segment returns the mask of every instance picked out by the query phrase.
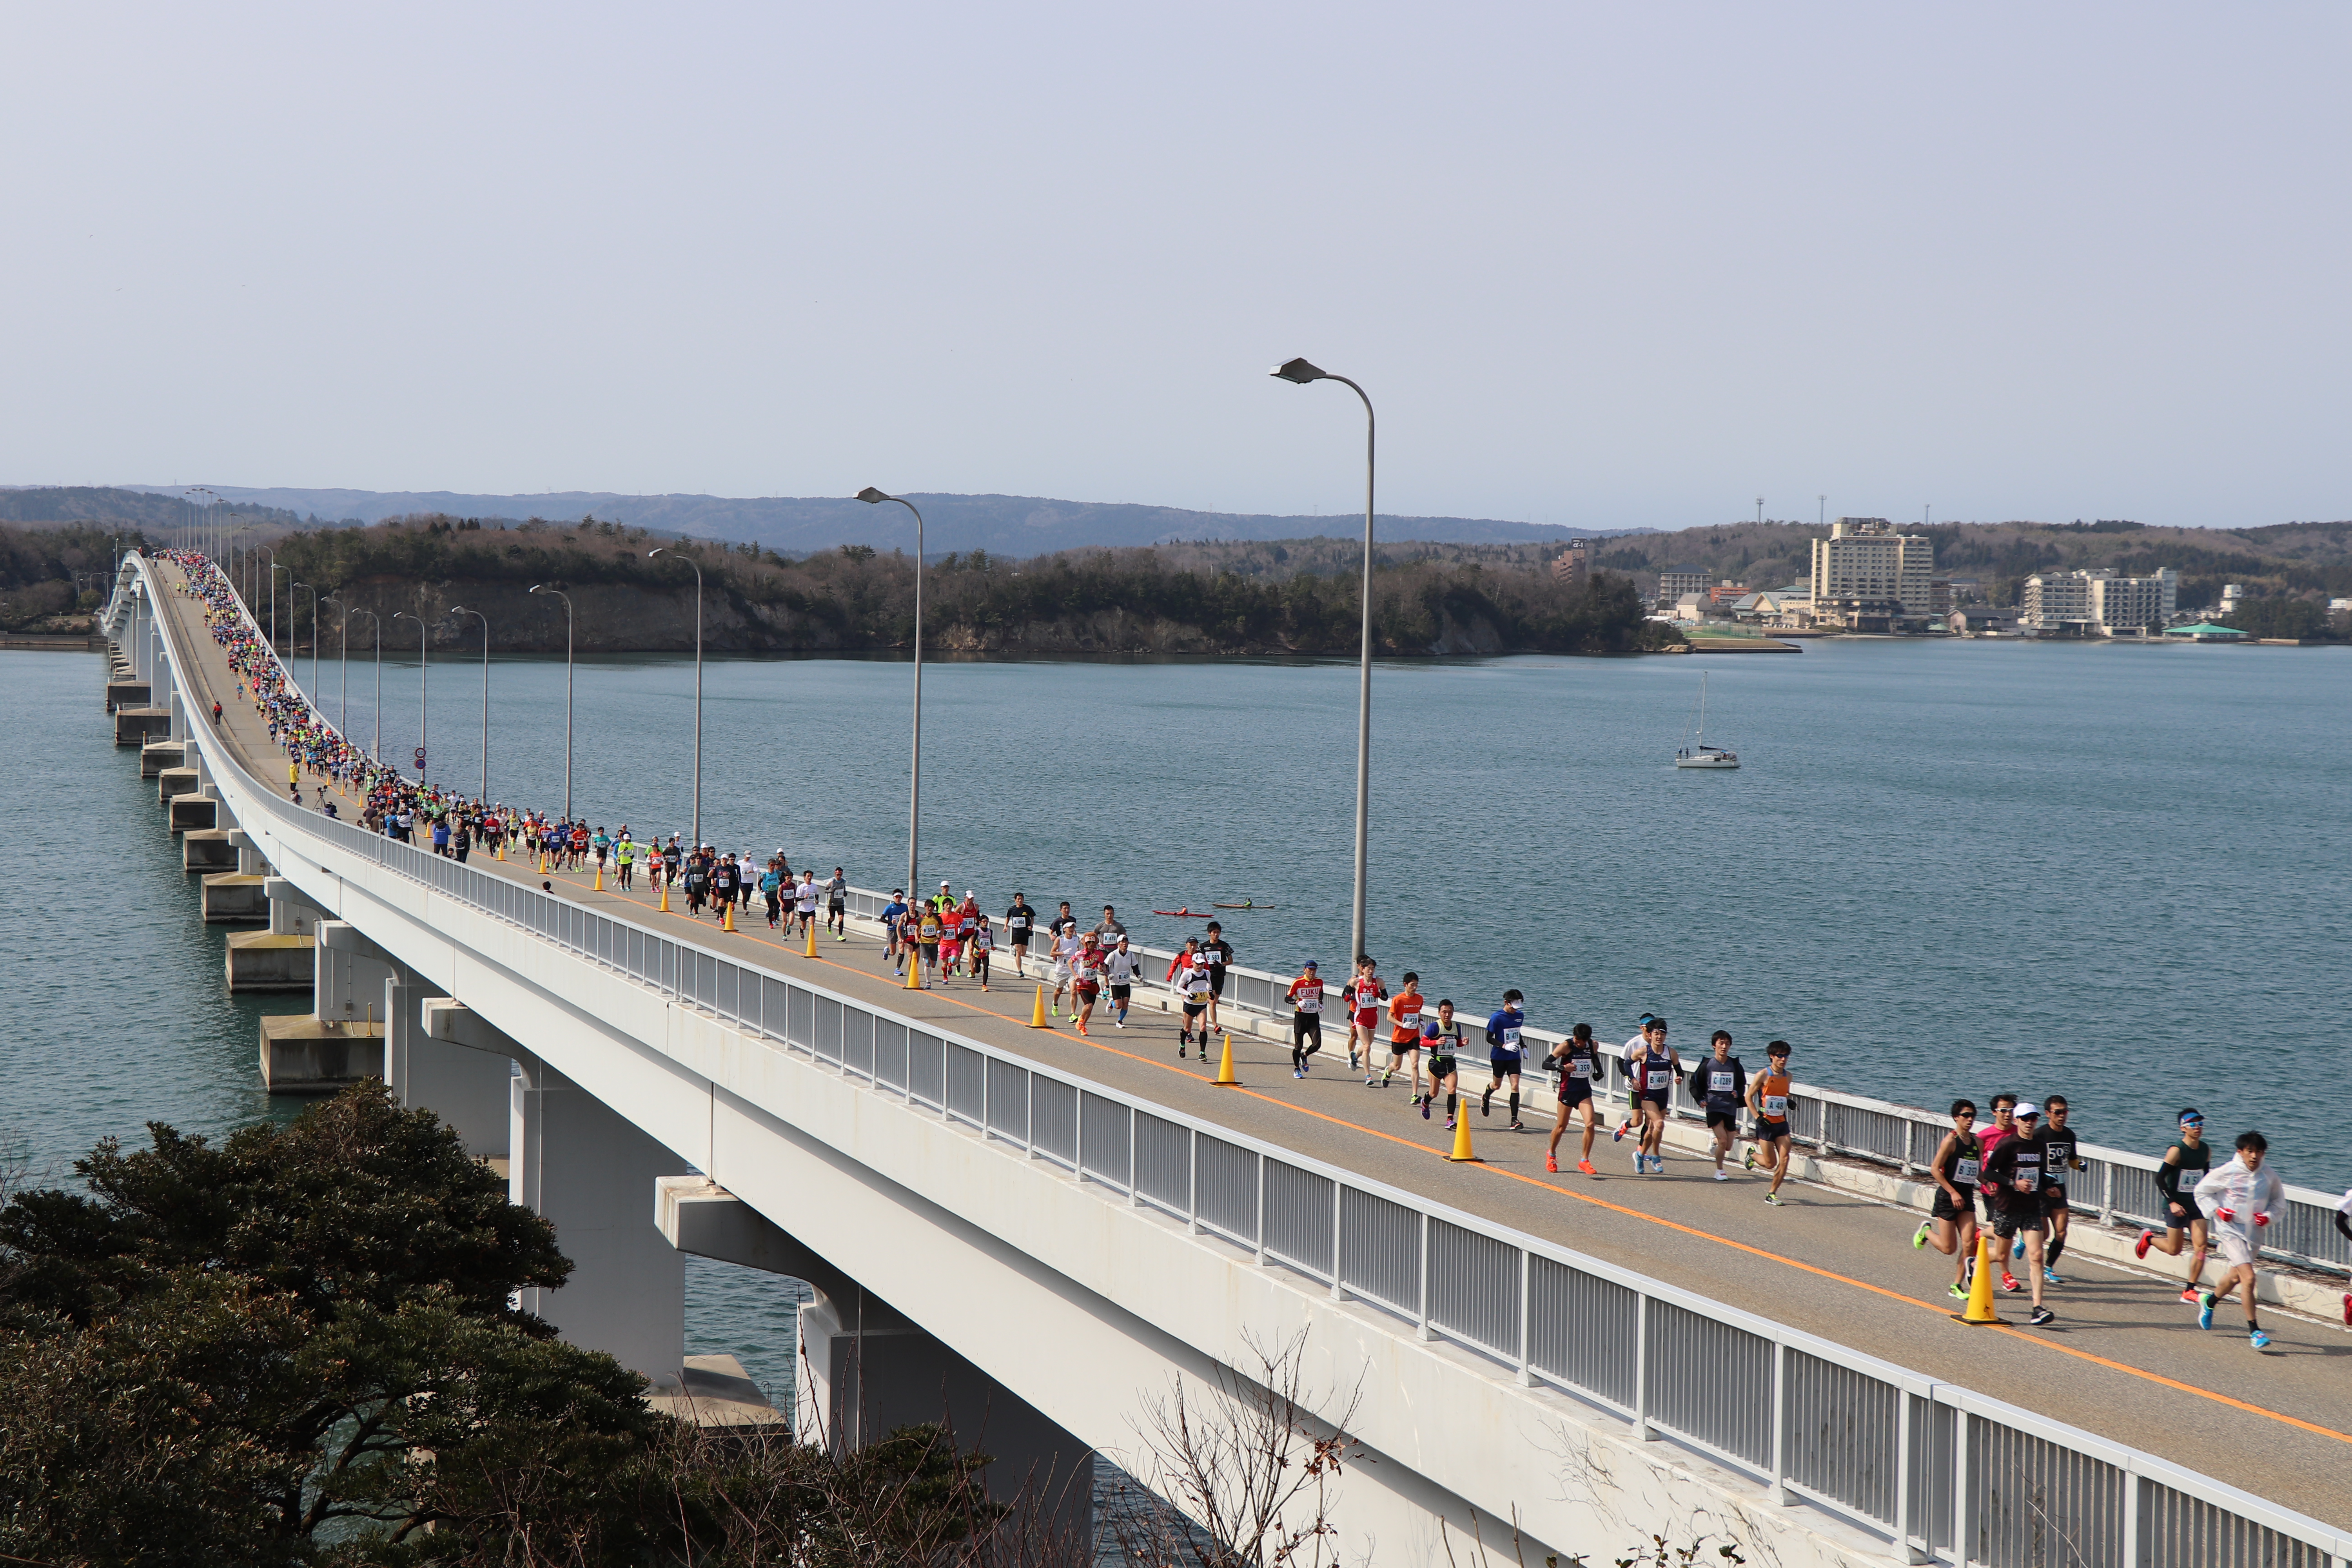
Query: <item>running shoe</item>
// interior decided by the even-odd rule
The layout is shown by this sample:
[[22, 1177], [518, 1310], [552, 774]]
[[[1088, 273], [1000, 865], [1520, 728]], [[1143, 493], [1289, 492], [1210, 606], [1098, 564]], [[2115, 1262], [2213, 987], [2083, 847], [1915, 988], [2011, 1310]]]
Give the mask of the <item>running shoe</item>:
[[[1590, 1176], [1598, 1174], [1594, 1167], [1589, 1160], [1579, 1160], [1578, 1168], [1580, 1173]], [[2352, 1321], [2352, 1296], [2347, 1296], [2347, 1321]]]
[[2140, 1233], [2135, 1244], [2135, 1254], [2137, 1258], [2144, 1260], [2155, 1237], [2155, 1231], [2143, 1229]]
[[1555, 1155], [1548, 1152], [1545, 1163], [1547, 1172], [1556, 1173], [1559, 1168]]
[[1955, 1283], [1948, 1288], [1948, 1295], [1954, 1300], [1966, 1300], [1969, 1295], [1969, 1290], [1960, 1284]]
[[1746, 1151], [1744, 1158], [1744, 1165], [1745, 1169], [1751, 1172], [1755, 1170], [1757, 1165], [1756, 1151], [1752, 1145]]
[[1729, 1179], [1727, 1172], [1718, 1167], [1714, 1173], [1713, 1179], [1718, 1182], [1726, 1182]]
[[1125, 1026], [1123, 1019], [1114, 1018], [1114, 1027], [1123, 1030]]
[[2003, 1289], [2010, 1293], [2017, 1293], [2022, 1289], [2021, 1285], [2011, 1273], [2004, 1269], [2000, 1276], [2000, 1283]]
[[1294, 1069], [1293, 1075], [1295, 1079], [1301, 1079], [1305, 1076], [1303, 1070], [1297, 1069]]
[[2196, 1305], [2200, 1300], [2202, 1291], [2199, 1287], [2192, 1286], [2183, 1289], [2178, 1300], [2184, 1304]]
[[2022, 1232], [2014, 1239], [2011, 1251], [2011, 1258], [2023, 1258], [2025, 1247]]
[[1523, 1132], [1527, 1130], [1523, 1122], [1515, 1118], [1508, 1123], [1508, 1130], [1517, 1132]]
[[1188, 1043], [1180, 1043], [1179, 1056], [1181, 1060], [1186, 1058], [1188, 1048]]
[[1933, 1224], [1931, 1220], [1922, 1222], [1916, 1231], [1911, 1243], [1916, 1249], [1921, 1249], [1925, 1247]]
[[1429, 1120], [1432, 1116], [1432, 1110], [1429, 1097], [1423, 1097], [1420, 1104], [1420, 1113], [1423, 1120]]
[[1456, 1117], [1450, 1115], [1444, 1125], [1446, 1131], [1454, 1131], [1456, 1127]]
[[1783, 1200], [1776, 1194], [1768, 1192], [1764, 1199], [1767, 1204], [1776, 1206], [1783, 1206]]
[[2249, 1342], [2252, 1348], [2257, 1351], [2266, 1350], [2272, 1342], [2269, 1335], [2258, 1327], [2250, 1331]]
[[2210, 1330], [2212, 1326], [2216, 1299], [2212, 1292], [2201, 1292], [2199, 1299], [2200, 1307], [2198, 1323], [2200, 1330]]
[[2045, 1326], [2054, 1321], [2054, 1312], [2045, 1306], [2041, 1306], [2033, 1309], [2028, 1321], [2032, 1326]]
[[1392, 1075], [1389, 1071], [1384, 1071], [1380, 1075], [1379, 1087], [1384, 1089], [1390, 1086]]
[[2042, 1269], [2042, 1277], [2045, 1283], [2052, 1285], [2063, 1285], [2065, 1281], [2051, 1268], [2046, 1267]]
[[1612, 1132], [1612, 1142], [1621, 1142], [1627, 1133], [1632, 1129], [1633, 1123], [1630, 1119], [1616, 1128]]
[[1490, 1116], [1493, 1087], [1489, 1086], [1481, 1095], [1481, 1111], [1482, 1117]]
[[1374, 1075], [1367, 1075], [1364, 1080], [1365, 1087], [1379, 1087], [1379, 1081]]
[[1633, 1156], [1634, 1171], [1636, 1174], [1646, 1174], [1646, 1156], [1637, 1148]]

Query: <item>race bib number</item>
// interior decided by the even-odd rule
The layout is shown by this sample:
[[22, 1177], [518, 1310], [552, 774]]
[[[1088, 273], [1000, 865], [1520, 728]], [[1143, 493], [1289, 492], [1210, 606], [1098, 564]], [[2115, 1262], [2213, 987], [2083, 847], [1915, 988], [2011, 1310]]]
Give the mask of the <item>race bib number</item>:
[[1302, 994], [1296, 999], [1295, 1005], [1297, 1011], [1307, 1014], [1319, 1014], [1323, 1000], [1319, 994]]
[[1765, 1095], [1762, 1100], [1767, 1116], [1775, 1120], [1786, 1119], [1789, 1102], [1786, 1095]]
[[1715, 1072], [1710, 1075], [1709, 1082], [1711, 1092], [1727, 1094], [1731, 1091], [1733, 1085], [1733, 1075], [1727, 1072]]
[[1672, 1079], [1672, 1068], [1664, 1066], [1653, 1066], [1647, 1068], [1647, 1087], [1653, 1090], [1663, 1089], [1670, 1086]]
[[1030, 921], [1024, 917], [1015, 917], [1010, 921], [1011, 929], [1016, 931], [1025, 931], [1029, 927]]
[[1502, 1048], [1507, 1051], [1516, 1052], [1520, 1049], [1521, 1029], [1517, 1026], [1506, 1026], [1500, 1031]]
[[1569, 1075], [1571, 1079], [1590, 1080], [1591, 1065], [1586, 1058], [1577, 1058], [1571, 1059], [1569, 1065]]
[[1399, 1028], [1411, 1028], [1417, 1029], [1421, 1016], [1418, 1008], [1398, 1014], [1398, 1023]]
[[1980, 1173], [1980, 1161], [1977, 1159], [1962, 1159], [1957, 1163], [1955, 1180], [1958, 1184], [1974, 1184], [1979, 1181]]

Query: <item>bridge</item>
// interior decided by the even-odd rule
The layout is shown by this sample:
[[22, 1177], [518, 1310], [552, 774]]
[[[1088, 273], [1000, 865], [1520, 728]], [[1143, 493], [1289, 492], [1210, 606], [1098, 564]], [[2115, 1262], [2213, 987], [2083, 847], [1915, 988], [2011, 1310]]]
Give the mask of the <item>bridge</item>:
[[1480, 1163], [1445, 1161], [1442, 1135], [1343, 1075], [1295, 1080], [1266, 1031], [1235, 1033], [1239, 1089], [1174, 1056], [1174, 1026], [1150, 1004], [1126, 1032], [1030, 1028], [1027, 988], [907, 990], [890, 978], [870, 928], [810, 947], [703, 921], [497, 859], [460, 864], [286, 801], [284, 765], [168, 561], [127, 559], [105, 625], [127, 662], [117, 742], [154, 740], [162, 793], [210, 911], [267, 913], [269, 931], [232, 940], [232, 979], [309, 986], [315, 1015], [273, 1047], [273, 1074], [319, 1088], [373, 1070], [506, 1169], [513, 1199], [550, 1216], [576, 1274], [526, 1303], [574, 1342], [607, 1350], [669, 1391], [684, 1384], [683, 1254], [714, 1257], [808, 1281], [800, 1405], [845, 1439], [952, 1410], [1014, 1476], [1135, 1450], [1144, 1400], [1255, 1369], [1253, 1348], [1301, 1341], [1310, 1384], [1361, 1399], [1349, 1430], [1367, 1454], [1340, 1479], [1334, 1512], [1349, 1560], [1427, 1563], [1520, 1532], [1530, 1550], [1600, 1554], [1694, 1521], [1737, 1534], [1759, 1563], [2352, 1566], [2352, 1342], [2305, 1324], [2266, 1357], [2235, 1336], [2198, 1334], [2168, 1287], [2124, 1272], [2084, 1272], [2062, 1290], [2057, 1331], [1954, 1323], [1938, 1269], [1904, 1245], [1916, 1220], [1897, 1192], [1825, 1181], [1774, 1211], [1748, 1182], [1547, 1176], [1539, 1140], [1478, 1121]]

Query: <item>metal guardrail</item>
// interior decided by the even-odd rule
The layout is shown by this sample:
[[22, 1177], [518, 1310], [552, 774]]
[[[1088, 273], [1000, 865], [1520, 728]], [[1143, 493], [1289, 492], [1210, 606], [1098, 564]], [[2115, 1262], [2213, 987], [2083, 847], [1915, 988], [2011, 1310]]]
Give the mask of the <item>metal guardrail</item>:
[[1759, 1481], [1778, 1502], [1801, 1498], [1885, 1538], [1896, 1561], [2027, 1568], [2060, 1561], [2126, 1568], [2352, 1568], [2352, 1535], [2152, 1456], [1558, 1246], [801, 980], [751, 965], [280, 801], [226, 755], [207, 758], [241, 823], [256, 811], [287, 833], [383, 868], [686, 1005], [1098, 1187], [1109, 1201], [1153, 1210], [1197, 1235], [1387, 1313], [1423, 1340], [1442, 1340], [1629, 1423], [1636, 1440], [1669, 1437]]

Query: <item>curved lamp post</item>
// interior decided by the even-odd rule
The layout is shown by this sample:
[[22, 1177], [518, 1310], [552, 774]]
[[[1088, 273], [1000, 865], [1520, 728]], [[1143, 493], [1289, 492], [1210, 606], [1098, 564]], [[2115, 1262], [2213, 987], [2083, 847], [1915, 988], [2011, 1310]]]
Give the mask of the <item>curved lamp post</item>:
[[370, 759], [381, 766], [382, 631], [380, 616], [371, 610], [356, 609], [350, 614], [364, 615], [371, 620], [374, 635], [374, 664], [373, 742]]
[[337, 728], [348, 741], [347, 724], [348, 675], [348, 625], [352, 609], [336, 595], [331, 595], [315, 603], [333, 603], [338, 605], [341, 645], [339, 658], [339, 709]]
[[564, 787], [564, 821], [572, 821], [572, 722], [574, 619], [573, 605], [567, 594], [543, 584], [532, 585], [527, 592], [535, 595], [543, 591], [562, 601], [567, 616], [566, 706], [566, 731]]
[[425, 758], [428, 755], [427, 727], [426, 723], [429, 670], [427, 625], [423, 616], [408, 612], [395, 612], [394, 619], [406, 618], [418, 619], [420, 626], [420, 718], [418, 763], [420, 784], [425, 778]]
[[921, 691], [923, 519], [912, 502], [868, 486], [854, 498], [873, 505], [891, 500], [904, 506], [914, 515], [917, 531], [917, 549], [914, 559], [914, 616], [913, 714], [910, 773], [910, 797], [907, 879], [908, 898], [918, 898], [922, 889], [917, 874], [919, 826], [919, 782]]
[[648, 558], [667, 553], [687, 563], [694, 571], [697, 578], [695, 718], [692, 795], [692, 833], [696, 849], [699, 850], [702, 842], [699, 828], [700, 787], [702, 773], [703, 687], [703, 573], [696, 561], [667, 547], [648, 551]]
[[[292, 597], [295, 590], [308, 590], [313, 595], [313, 679], [310, 690], [306, 694], [314, 706], [319, 700], [318, 689], [319, 672], [318, 617], [317, 610], [319, 596], [314, 585], [289, 580], [289, 621], [293, 617], [299, 603]], [[293, 637], [297, 657], [299, 660], [299, 630]]]
[[1374, 501], [1375, 418], [1372, 405], [1366, 392], [1351, 379], [1328, 374], [1302, 358], [1295, 358], [1272, 371], [1273, 376], [1303, 385], [1320, 380], [1337, 381], [1353, 390], [1363, 403], [1367, 416], [1366, 492], [1363, 573], [1354, 858], [1354, 880], [1350, 959], [1366, 952], [1366, 897], [1367, 893], [1370, 686], [1372, 632], [1371, 588]]
[[482, 662], [482, 731], [479, 801], [484, 806], [489, 803], [487, 783], [487, 763], [489, 734], [489, 658], [490, 628], [487, 615], [463, 606], [453, 606], [451, 614], [472, 614], [482, 621], [484, 637]]

